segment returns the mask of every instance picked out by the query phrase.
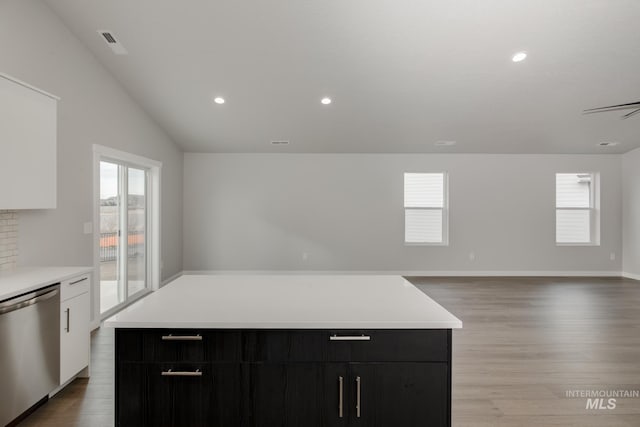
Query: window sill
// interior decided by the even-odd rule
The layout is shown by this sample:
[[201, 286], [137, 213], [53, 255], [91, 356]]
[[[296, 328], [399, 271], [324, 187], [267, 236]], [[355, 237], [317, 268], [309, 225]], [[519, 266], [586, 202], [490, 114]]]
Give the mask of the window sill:
[[556, 246], [560, 247], [565, 246], [570, 246], [568, 247], [576, 246], [595, 247], [600, 246], [600, 243], [557, 243], [556, 241]]

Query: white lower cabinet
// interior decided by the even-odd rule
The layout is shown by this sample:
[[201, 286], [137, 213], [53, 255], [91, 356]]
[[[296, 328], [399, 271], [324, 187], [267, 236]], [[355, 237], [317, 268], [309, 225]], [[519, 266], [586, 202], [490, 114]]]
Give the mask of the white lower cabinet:
[[89, 290], [91, 275], [84, 275], [73, 278], [62, 283], [61, 287], [60, 350], [60, 384], [64, 384], [89, 365], [90, 347], [90, 333], [89, 329], [90, 315], [90, 305]]

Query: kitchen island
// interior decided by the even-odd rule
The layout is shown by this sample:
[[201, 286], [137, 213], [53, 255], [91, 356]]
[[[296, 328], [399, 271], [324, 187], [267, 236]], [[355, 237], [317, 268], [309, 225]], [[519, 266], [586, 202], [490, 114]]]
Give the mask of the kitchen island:
[[189, 275], [180, 278], [108, 319], [104, 326], [115, 328], [115, 408], [116, 426], [239, 426], [292, 427], [355, 426], [388, 427], [449, 426], [451, 422], [451, 375], [452, 329], [463, 327], [460, 321], [402, 277], [396, 276], [324, 275]]

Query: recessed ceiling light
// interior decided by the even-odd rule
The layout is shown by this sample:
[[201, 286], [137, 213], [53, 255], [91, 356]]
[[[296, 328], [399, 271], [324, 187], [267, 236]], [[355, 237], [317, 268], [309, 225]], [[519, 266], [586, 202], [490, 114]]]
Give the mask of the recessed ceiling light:
[[619, 142], [615, 141], [604, 141], [600, 142], [596, 145], [603, 147], [607, 147], [619, 145]]
[[456, 141], [448, 140], [439, 140], [434, 143], [434, 145], [439, 146], [451, 146], [456, 144]]
[[527, 53], [525, 52], [516, 52], [512, 57], [512, 61], [515, 62], [520, 62], [527, 58]]
[[325, 97], [321, 99], [321, 103], [324, 105], [328, 105], [332, 103], [332, 99], [328, 97]]
[[215, 97], [213, 101], [217, 104], [223, 104], [225, 103], [225, 99], [221, 97]]

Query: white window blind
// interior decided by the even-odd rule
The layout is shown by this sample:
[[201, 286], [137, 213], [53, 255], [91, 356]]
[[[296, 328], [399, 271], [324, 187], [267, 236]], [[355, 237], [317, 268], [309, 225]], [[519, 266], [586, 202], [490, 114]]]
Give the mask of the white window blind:
[[440, 244], [446, 241], [445, 227], [446, 221], [446, 206], [445, 173], [404, 173], [405, 243], [423, 243]]
[[594, 195], [594, 175], [589, 173], [558, 173], [556, 177], [556, 242], [571, 244], [588, 244], [592, 242]]

